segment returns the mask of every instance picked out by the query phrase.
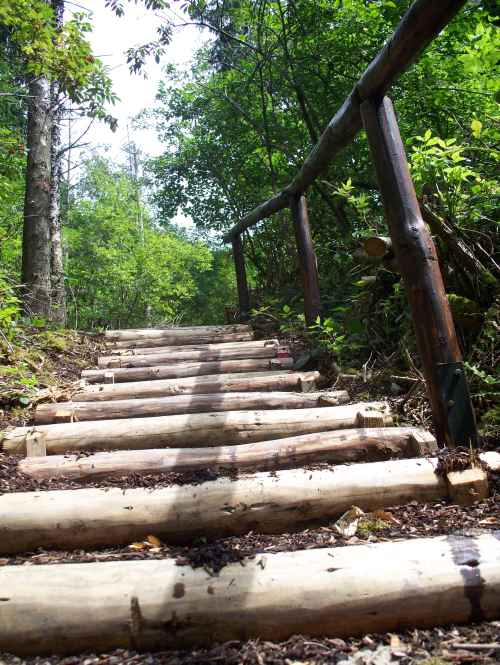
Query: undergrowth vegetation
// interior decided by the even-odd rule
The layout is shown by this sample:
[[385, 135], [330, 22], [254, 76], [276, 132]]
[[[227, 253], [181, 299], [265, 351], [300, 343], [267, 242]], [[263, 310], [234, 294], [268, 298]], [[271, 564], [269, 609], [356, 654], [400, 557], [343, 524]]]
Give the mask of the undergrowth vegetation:
[[18, 287], [0, 272], [0, 424], [4, 419], [10, 422], [25, 422], [31, 418], [31, 408], [39, 401], [46, 399], [58, 399], [67, 393], [69, 386], [79, 378], [79, 370], [94, 361], [97, 346], [91, 338], [76, 331], [47, 326], [47, 322], [38, 317], [27, 317], [22, 314]]

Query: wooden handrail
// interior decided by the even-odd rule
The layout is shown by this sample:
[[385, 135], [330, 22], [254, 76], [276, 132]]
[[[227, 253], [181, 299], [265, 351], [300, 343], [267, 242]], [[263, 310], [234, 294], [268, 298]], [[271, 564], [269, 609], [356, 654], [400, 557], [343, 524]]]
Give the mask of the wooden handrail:
[[462, 8], [467, 0], [416, 0], [401, 19], [392, 36], [367, 68], [340, 109], [329, 123], [292, 182], [282, 191], [257, 207], [241, 219], [224, 237], [224, 242], [231, 242], [233, 238], [260, 221], [289, 206], [291, 197], [302, 194], [328, 166], [338, 152], [352, 141], [362, 127], [360, 108], [362, 102], [371, 98], [381, 97], [427, 46]]
[[289, 206], [294, 224], [298, 254], [304, 285], [304, 308], [306, 324], [311, 325], [322, 312], [317, 268], [308, 219], [305, 191], [328, 166], [338, 152], [351, 141], [364, 124], [374, 163], [394, 251], [407, 291], [436, 431], [439, 443], [450, 447], [477, 445], [478, 437], [473, 408], [465, 374], [460, 348], [433, 241], [422, 219], [392, 103], [384, 94], [427, 45], [465, 4], [465, 0], [416, 0], [401, 20], [391, 38], [367, 68], [340, 109], [328, 125], [292, 182], [281, 192], [256, 208], [238, 222], [223, 239], [233, 243], [240, 307], [243, 316], [248, 308], [248, 298], [245, 294], [245, 266], [240, 234], [261, 220]]

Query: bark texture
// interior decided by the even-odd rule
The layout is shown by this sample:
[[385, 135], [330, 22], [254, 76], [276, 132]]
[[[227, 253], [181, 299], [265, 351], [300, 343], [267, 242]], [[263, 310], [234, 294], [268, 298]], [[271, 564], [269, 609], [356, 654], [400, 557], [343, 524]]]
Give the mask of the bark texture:
[[[51, 320], [57, 323], [64, 324], [66, 320], [66, 301], [64, 277], [62, 234], [62, 224], [60, 206], [60, 185], [62, 177], [61, 126], [62, 116], [61, 97], [58, 82], [52, 82], [50, 88], [52, 121], [51, 148], [51, 174], [49, 227], [51, 252], [50, 257], [51, 287]], [[58, 30], [62, 28], [64, 9], [64, 0], [51, 0], [52, 7], [55, 13], [55, 18]]]
[[51, 120], [49, 83], [45, 77], [41, 76], [32, 79], [29, 83], [27, 142], [28, 155], [27, 159], [23, 235], [22, 282], [24, 286], [24, 309], [27, 314], [40, 315], [49, 320], [51, 314], [50, 259], [50, 235], [49, 231], [51, 172]]

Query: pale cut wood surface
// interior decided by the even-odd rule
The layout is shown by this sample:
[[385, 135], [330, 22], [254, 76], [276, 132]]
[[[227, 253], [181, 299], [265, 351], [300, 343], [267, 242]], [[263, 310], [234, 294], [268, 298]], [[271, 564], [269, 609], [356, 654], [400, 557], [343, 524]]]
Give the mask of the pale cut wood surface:
[[96, 453], [88, 456], [70, 455], [57, 455], [34, 459], [23, 459], [18, 463], [20, 471], [37, 479], [60, 478], [75, 480], [84, 480], [128, 474], [158, 474], [168, 472], [182, 472], [208, 469], [246, 470], [250, 468], [260, 471], [296, 467], [305, 464], [324, 462], [335, 463], [376, 461], [403, 457], [428, 456], [438, 451], [435, 439], [425, 431], [412, 428], [388, 427], [344, 430], [336, 432], [324, 432], [236, 446], [180, 449], [157, 449], [142, 451], [120, 451]]
[[88, 383], [99, 383], [104, 381], [107, 374], [112, 375], [115, 383], [122, 382], [168, 379], [219, 374], [238, 373], [245, 373], [257, 371], [269, 371], [288, 370], [293, 367], [294, 362], [291, 357], [275, 358], [242, 359], [207, 362], [185, 362], [154, 366], [123, 368], [82, 370], [81, 375]]
[[132, 355], [119, 355], [103, 356], [98, 358], [98, 367], [111, 369], [119, 367], [144, 367], [181, 362], [210, 362], [225, 360], [266, 358], [274, 358], [278, 355], [290, 355], [287, 349], [276, 344], [269, 344], [255, 347], [233, 346], [229, 348], [214, 350], [204, 350], [160, 351], [156, 353], [140, 354], [136, 352]]
[[267, 340], [254, 340], [243, 342], [228, 342], [222, 343], [194, 344], [146, 347], [109, 350], [115, 355], [128, 357], [129, 356], [162, 353], [180, 353], [197, 351], [202, 352], [219, 352], [233, 349], [255, 349], [267, 346], [279, 346], [278, 339], [269, 339]]
[[231, 324], [233, 325], [183, 326], [170, 326], [154, 328], [125, 329], [117, 330], [106, 330], [104, 334], [105, 338], [110, 341], [127, 340], [132, 340], [144, 338], [158, 338], [167, 335], [182, 337], [189, 337], [198, 335], [211, 334], [215, 335], [219, 334], [238, 333], [248, 333], [253, 331], [248, 324]]
[[301, 388], [303, 384], [310, 385], [313, 390], [320, 378], [320, 372], [272, 371], [264, 372], [238, 373], [197, 377], [189, 377], [182, 379], [133, 382], [126, 384], [107, 385], [99, 384], [86, 386], [72, 395], [72, 400], [82, 402], [169, 396], [185, 394], [202, 394], [236, 392], [268, 391], [288, 391]]
[[206, 344], [230, 342], [245, 342], [253, 340], [253, 333], [248, 332], [219, 334], [209, 333], [200, 334], [196, 333], [181, 336], [177, 335], [172, 335], [168, 330], [160, 336], [156, 337], [148, 337], [110, 342], [109, 348], [114, 349], [122, 349], [161, 346], [177, 345], [196, 344]]
[[[366, 511], [415, 501], [426, 503], [447, 499], [450, 493], [449, 481], [435, 473], [437, 458], [422, 458], [368, 463], [323, 470], [300, 469], [250, 474], [235, 481], [226, 477], [195, 485], [177, 485], [159, 489], [139, 488], [125, 491], [121, 488], [62, 490], [5, 494], [0, 496], [1, 554], [35, 550], [38, 546], [65, 549], [129, 543], [142, 540], [151, 533], [169, 542], [187, 542], [196, 537], [219, 537], [251, 531], [274, 533], [292, 530], [304, 524], [331, 520], [355, 505]], [[471, 481], [471, 488], [476, 488], [477, 478]]]
[[474, 537], [447, 536], [394, 542], [258, 555], [253, 559], [227, 565], [214, 577], [203, 569], [177, 565], [173, 559], [27, 566], [7, 566], [2, 568], [2, 597], [9, 599], [0, 603], [0, 650], [24, 656], [58, 653], [77, 653], [92, 647], [93, 653], [118, 648], [148, 650], [206, 645], [236, 639], [284, 640], [294, 634], [340, 637], [466, 622], [479, 614], [486, 621], [500, 618], [500, 535], [499, 531]]
[[193, 413], [204, 413], [216, 411], [298, 408], [310, 408], [343, 404], [350, 400], [347, 391], [341, 391], [300, 393], [292, 392], [254, 392], [201, 394], [139, 399], [101, 401], [95, 402], [63, 402], [38, 405], [35, 412], [35, 424], [48, 424], [58, 422], [78, 422], [85, 421]]
[[216, 412], [204, 414], [193, 414], [56, 424], [13, 428], [0, 434], [3, 450], [9, 453], [26, 454], [26, 436], [34, 431], [43, 433], [48, 454], [82, 450], [145, 449], [160, 447], [191, 447], [217, 445], [226, 443], [237, 444], [281, 438], [291, 435], [375, 425], [374, 419], [382, 426], [393, 423], [386, 404], [378, 402], [305, 409]]

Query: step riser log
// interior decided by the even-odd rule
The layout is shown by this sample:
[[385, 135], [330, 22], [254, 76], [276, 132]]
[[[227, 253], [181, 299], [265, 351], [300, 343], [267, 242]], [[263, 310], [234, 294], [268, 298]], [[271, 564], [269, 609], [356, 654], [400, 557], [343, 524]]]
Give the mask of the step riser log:
[[104, 402], [67, 402], [39, 405], [35, 412], [35, 424], [44, 424], [88, 421], [196, 413], [206, 413], [216, 411], [297, 408], [311, 408], [344, 404], [350, 400], [347, 391], [333, 391], [325, 393], [312, 392], [308, 393], [276, 392], [219, 393], [204, 395], [183, 395], [159, 398], [120, 400]]
[[[129, 543], [142, 540], [150, 533], [168, 542], [188, 542], [195, 537], [217, 537], [254, 531], [272, 533], [287, 531], [305, 524], [331, 520], [355, 505], [366, 511], [413, 501], [431, 502], [449, 498], [451, 493], [449, 481], [435, 474], [437, 458], [368, 463], [350, 466], [337, 466], [331, 470], [291, 470], [279, 471], [271, 477], [269, 473], [257, 473], [234, 481], [225, 477], [198, 485], [183, 485], [157, 489], [85, 489], [5, 494], [0, 497], [0, 552], [6, 554], [33, 550], [38, 547], [68, 549]], [[470, 480], [470, 489], [476, 492], [476, 499], [484, 499], [485, 472], [479, 471]], [[455, 478], [455, 484], [463, 485]]]
[[292, 368], [294, 362], [291, 357], [284, 358], [229, 360], [217, 362], [181, 363], [161, 366], [145, 367], [120, 368], [105, 370], [83, 370], [81, 376], [89, 383], [99, 383], [105, 381], [106, 375], [111, 374], [115, 383], [124, 382], [181, 378], [192, 376], [203, 376], [207, 375], [259, 371], [287, 370]]
[[[358, 426], [373, 426], [372, 419], [377, 415], [382, 427], [392, 422], [384, 403], [359, 403], [351, 405], [308, 409], [216, 412], [205, 414], [192, 414], [133, 419], [94, 421], [36, 426], [36, 432], [43, 434], [48, 455], [90, 449], [98, 450], [149, 449], [159, 447], [197, 447], [215, 445], [248, 443], [308, 433], [350, 428]], [[6, 452], [26, 454], [26, 437], [33, 431], [33, 427], [19, 427], [3, 433], [2, 447]]]
[[293, 372], [260, 372], [192, 377], [173, 380], [163, 380], [111, 385], [90, 385], [72, 396], [72, 401], [85, 402], [170, 396], [176, 395], [263, 391], [287, 391], [300, 389], [301, 385], [308, 384], [315, 385], [320, 378], [319, 372]]
[[233, 347], [225, 350], [203, 351], [184, 351], [174, 352], [170, 351], [158, 353], [128, 356], [103, 356], [98, 359], [98, 368], [139, 367], [147, 367], [157, 365], [162, 365], [180, 362], [212, 362], [228, 360], [245, 359], [274, 358], [279, 354], [285, 354], [288, 350], [282, 349], [277, 345], [266, 345], [268, 346], [244, 348]]
[[109, 349], [124, 349], [146, 347], [177, 345], [206, 344], [234, 342], [245, 342], [253, 340], [253, 333], [246, 333], [210, 334], [196, 334], [189, 336], [174, 336], [168, 333], [160, 337], [154, 338], [149, 337], [144, 339], [122, 340], [110, 343]]
[[[0, 496], [0, 553], [11, 554], [46, 547], [68, 549], [125, 544], [142, 540], [150, 533], [168, 542], [187, 542], [196, 537], [218, 537], [255, 531], [269, 533], [280, 533], [304, 525], [333, 519], [355, 505], [365, 510], [369, 510], [403, 504], [410, 501], [432, 502], [450, 498], [452, 489], [448, 480], [436, 475], [437, 458], [428, 458], [339, 466], [331, 470], [298, 470], [278, 471], [272, 476], [267, 473], [257, 473], [234, 481], [225, 477], [198, 485], [179, 485], [158, 489], [131, 489], [124, 492], [122, 488], [87, 489], [7, 494]], [[486, 474], [479, 470], [471, 478], [465, 470], [466, 481], [478, 500], [487, 495]], [[464, 489], [463, 484], [455, 478], [454, 485]]]
[[334, 463], [378, 461], [405, 457], [428, 456], [437, 452], [436, 441], [424, 432], [410, 428], [367, 428], [289, 437], [274, 441], [204, 449], [197, 448], [99, 453], [83, 457], [67, 455], [30, 458], [19, 461], [19, 470], [35, 479], [62, 478], [73, 480], [92, 480], [103, 477], [121, 476], [125, 474], [152, 474], [204, 470], [208, 468], [234, 471], [251, 469], [261, 471], [298, 467], [302, 464], [325, 462]]
[[124, 349], [110, 349], [114, 356], [127, 356], [144, 355], [162, 353], [181, 353], [198, 351], [199, 352], [221, 352], [238, 349], [258, 349], [269, 346], [279, 346], [279, 341], [273, 338], [268, 340], [256, 340], [244, 342], [212, 343], [214, 344], [188, 344], [184, 345], [143, 347], [136, 349], [132, 348]]
[[113, 341], [117, 341], [141, 339], [146, 339], [150, 338], [155, 339], [168, 335], [174, 337], [188, 337], [208, 335], [220, 335], [233, 334], [252, 333], [251, 326], [244, 324], [233, 324], [235, 325], [211, 326], [197, 326], [167, 327], [117, 330], [107, 330], [104, 334], [106, 340]]
[[[284, 640], [294, 634], [317, 636], [344, 637], [470, 621], [479, 611], [481, 620], [492, 620], [500, 617], [500, 532], [469, 538], [455, 536], [261, 555], [223, 568], [217, 576], [210, 577], [204, 569], [176, 565], [174, 560], [111, 562], [30, 566], [10, 566], [2, 568], [2, 595], [10, 600], [0, 604], [0, 650], [23, 656], [87, 651], [103, 652], [113, 649], [156, 650], [255, 638], [266, 640]], [[470, 552], [478, 563], [474, 569], [470, 563]], [[472, 605], [472, 598], [478, 598], [479, 607]]]

